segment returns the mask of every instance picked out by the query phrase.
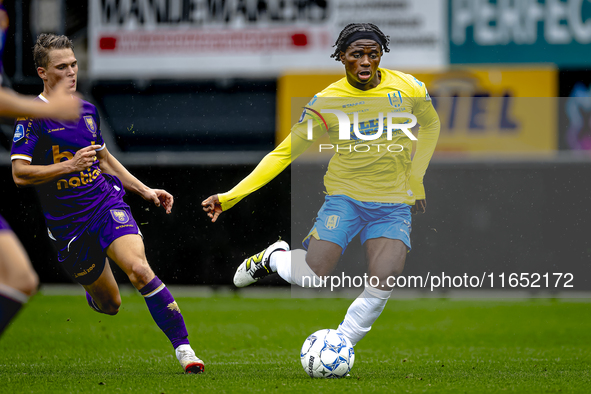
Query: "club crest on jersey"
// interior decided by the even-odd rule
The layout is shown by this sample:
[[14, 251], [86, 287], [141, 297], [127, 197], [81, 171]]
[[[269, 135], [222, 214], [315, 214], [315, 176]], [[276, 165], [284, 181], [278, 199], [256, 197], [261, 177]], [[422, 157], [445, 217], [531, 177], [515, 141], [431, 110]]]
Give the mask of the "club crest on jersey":
[[113, 218], [116, 222], [120, 224], [124, 224], [128, 222], [129, 221], [129, 217], [125, 211], [121, 210], [110, 210], [110, 212]]
[[402, 100], [400, 91], [394, 91], [387, 94], [389, 101], [390, 105], [395, 108], [399, 108], [402, 104]]
[[84, 116], [84, 120], [86, 125], [88, 129], [91, 133], [95, 134], [97, 129], [96, 124], [92, 116]]
[[16, 127], [13, 139], [13, 142], [17, 142], [24, 137], [24, 127], [22, 124], [18, 124]]
[[325, 224], [327, 229], [331, 230], [338, 227], [339, 221], [340, 221], [340, 217], [337, 215], [330, 215], [326, 220]]

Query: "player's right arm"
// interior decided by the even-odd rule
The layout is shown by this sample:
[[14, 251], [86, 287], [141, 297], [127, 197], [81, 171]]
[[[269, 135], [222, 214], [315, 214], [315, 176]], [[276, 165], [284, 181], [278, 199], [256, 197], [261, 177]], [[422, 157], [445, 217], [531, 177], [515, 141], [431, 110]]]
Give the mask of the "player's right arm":
[[49, 118], [61, 120], [75, 120], [79, 118], [81, 105], [80, 100], [67, 92], [67, 81], [62, 81], [51, 94], [51, 101], [47, 103], [29, 98], [18, 94], [10, 89], [0, 88], [0, 116], [36, 118]]
[[90, 167], [96, 160], [96, 149], [100, 149], [101, 145], [92, 145], [78, 150], [72, 159], [49, 165], [33, 165], [29, 160], [17, 158], [13, 158], [12, 163], [12, 174], [15, 184], [19, 187], [35, 186], [52, 181], [64, 175], [75, 172], [83, 171]]
[[264, 186], [278, 175], [295, 159], [311, 146], [314, 141], [304, 139], [292, 132], [284, 141], [271, 152], [265, 156], [252, 172], [232, 189], [226, 193], [216, 194], [209, 197], [202, 202], [203, 209], [214, 223], [220, 214], [232, 207], [245, 197]]

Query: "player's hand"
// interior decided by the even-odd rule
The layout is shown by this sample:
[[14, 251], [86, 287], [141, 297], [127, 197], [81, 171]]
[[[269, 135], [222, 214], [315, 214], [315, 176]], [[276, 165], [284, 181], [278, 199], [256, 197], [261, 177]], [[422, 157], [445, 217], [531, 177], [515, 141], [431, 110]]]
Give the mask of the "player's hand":
[[67, 80], [62, 80], [51, 93], [51, 100], [47, 105], [48, 118], [63, 120], [76, 120], [80, 118], [81, 106], [81, 101], [78, 96], [68, 92]]
[[422, 199], [420, 200], [416, 200], [415, 205], [411, 207], [411, 212], [412, 214], [421, 213], [425, 213], [427, 204], [426, 201], [426, 199]]
[[150, 189], [142, 196], [145, 200], [154, 202], [154, 204], [158, 207], [162, 206], [165, 210], [167, 215], [171, 213], [171, 212], [174, 201], [174, 197], [166, 191], [161, 189]]
[[87, 169], [93, 165], [97, 160], [96, 154], [96, 150], [102, 146], [100, 145], [92, 145], [78, 150], [72, 159], [66, 162], [71, 166], [71, 172], [83, 171]]
[[223, 211], [217, 194], [216, 194], [209, 197], [202, 202], [203, 210], [207, 213], [208, 217], [213, 220], [210, 221], [215, 222], [219, 216]]

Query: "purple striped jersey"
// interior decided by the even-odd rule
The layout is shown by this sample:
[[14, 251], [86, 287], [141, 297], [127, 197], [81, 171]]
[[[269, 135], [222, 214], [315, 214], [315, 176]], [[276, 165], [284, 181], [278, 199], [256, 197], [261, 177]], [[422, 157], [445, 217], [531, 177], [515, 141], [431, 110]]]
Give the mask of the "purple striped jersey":
[[[101, 213], [101, 208], [117, 195], [120, 200], [123, 192], [118, 181], [109, 175], [102, 174], [97, 160], [87, 170], [70, 173], [59, 178], [35, 187], [40, 200], [50, 235], [59, 239], [72, 239], [88, 226], [92, 219]], [[76, 121], [57, 121], [49, 119], [18, 119], [15, 124], [11, 160], [19, 159], [28, 161], [33, 165], [49, 165], [72, 159], [78, 150], [93, 144], [101, 145], [99, 151], [106, 148], [100, 130], [100, 120], [95, 106], [82, 100], [81, 118]], [[36, 98], [47, 102], [46, 98], [40, 95]]]

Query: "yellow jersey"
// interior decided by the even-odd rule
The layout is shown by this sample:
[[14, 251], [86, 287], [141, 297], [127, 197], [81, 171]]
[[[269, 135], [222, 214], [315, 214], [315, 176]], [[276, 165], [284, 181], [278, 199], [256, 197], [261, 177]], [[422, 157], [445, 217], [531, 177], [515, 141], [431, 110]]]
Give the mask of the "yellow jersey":
[[[364, 91], [351, 86], [345, 78], [333, 83], [315, 96], [305, 108], [299, 122], [292, 127], [291, 134], [274, 150], [268, 154], [250, 174], [231, 190], [218, 196], [223, 210], [229, 209], [243, 198], [263, 186], [276, 176], [326, 132], [330, 140], [330, 146], [335, 152], [330, 161], [324, 181], [328, 195], [345, 195], [357, 200], [367, 202], [398, 203], [414, 204], [415, 200], [425, 198], [423, 178], [436, 146], [440, 128], [439, 119], [425, 85], [409, 74], [380, 68], [381, 79], [379, 85], [374, 88]], [[408, 128], [415, 119], [420, 126], [417, 141], [416, 152], [411, 162], [412, 136]]]

